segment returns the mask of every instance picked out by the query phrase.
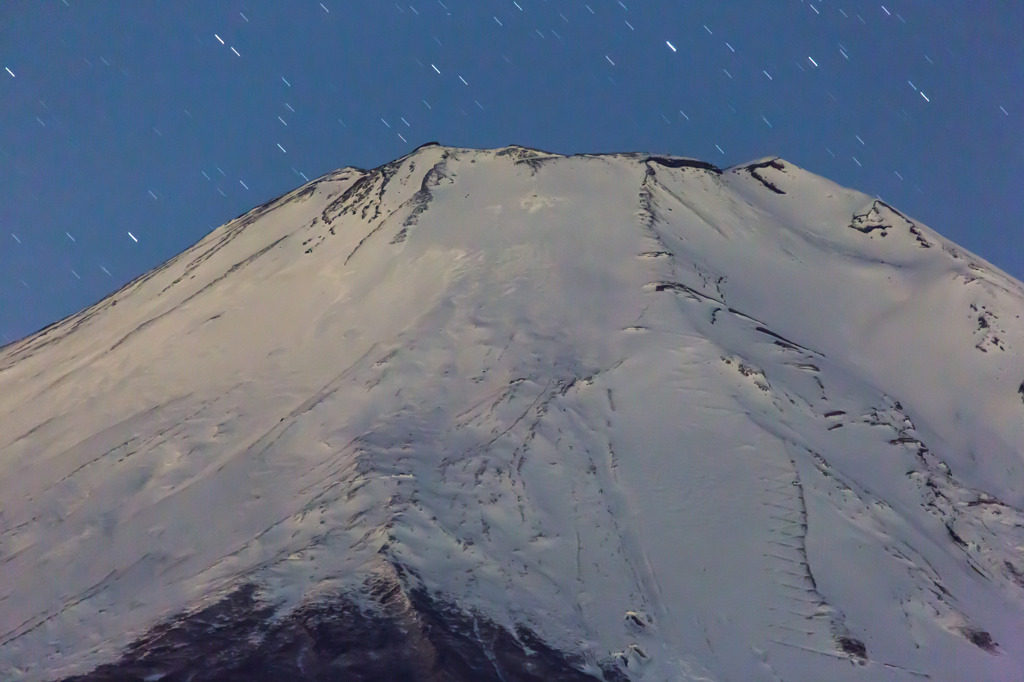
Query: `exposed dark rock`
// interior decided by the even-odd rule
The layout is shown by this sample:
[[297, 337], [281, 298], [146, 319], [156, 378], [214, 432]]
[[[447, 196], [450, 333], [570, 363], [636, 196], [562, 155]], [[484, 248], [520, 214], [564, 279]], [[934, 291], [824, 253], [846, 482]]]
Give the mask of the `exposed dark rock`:
[[628, 626], [637, 631], [641, 631], [647, 628], [650, 623], [650, 616], [633, 611], [630, 611], [625, 614], [625, 620]]
[[860, 640], [848, 635], [837, 637], [837, 644], [843, 652], [855, 658], [865, 661], [867, 660], [867, 654], [866, 645]]
[[688, 292], [692, 291], [689, 287], [675, 282], [662, 282], [655, 285], [655, 292], [670, 291], [681, 291]]
[[532, 148], [524, 147], [517, 145], [512, 145], [497, 151], [495, 155], [498, 157], [510, 157], [517, 164], [526, 163], [535, 171], [540, 165], [533, 163], [549, 160], [560, 157], [554, 153]]
[[346, 189], [339, 197], [326, 206], [322, 213], [321, 218], [322, 222], [328, 225], [332, 224], [334, 219], [345, 212], [343, 209], [349, 202], [356, 203], [365, 200], [371, 190], [374, 176], [371, 172], [363, 175]]
[[1007, 560], [1004, 560], [1004, 567], [1009, 574], [1014, 583], [1023, 588], [1024, 588], [1024, 570], [1019, 569], [1011, 562]]
[[513, 144], [501, 150], [496, 153], [497, 156], [520, 156], [524, 153], [531, 154], [538, 154], [551, 155], [554, 153], [545, 150]]
[[678, 158], [674, 158], [662, 156], [648, 156], [645, 161], [648, 163], [656, 163], [663, 166], [671, 168], [693, 168], [710, 171], [718, 175], [722, 174], [721, 169], [707, 162], [692, 159]]
[[757, 164], [753, 164], [745, 167], [752, 177], [759, 181], [763, 185], [770, 190], [778, 194], [783, 195], [787, 193], [773, 183], [757, 172], [757, 169], [764, 168], [773, 168], [777, 170], [784, 171], [785, 167], [783, 163], [777, 159], [773, 159], [769, 161]]
[[918, 243], [921, 248], [931, 248], [932, 244], [926, 240], [920, 230], [912, 222], [909, 230], [912, 235], [914, 235]]
[[947, 532], [949, 536], [956, 544], [962, 548], [967, 548], [967, 543], [957, 534], [949, 523], [946, 523], [945, 525]]
[[526, 165], [531, 169], [531, 173], [534, 174], [546, 163], [559, 157], [551, 156], [547, 157], [528, 157], [516, 160], [514, 163], [517, 165]]
[[440, 185], [441, 181], [445, 179], [450, 179], [447, 173], [447, 151], [441, 161], [437, 163], [423, 176], [420, 188], [413, 196], [409, 203], [412, 209], [403, 223], [403, 233], [407, 232], [406, 228], [410, 227], [416, 224], [420, 215], [426, 211], [433, 197], [432, 190]]
[[[849, 226], [865, 234], [870, 234], [877, 229], [882, 237], [887, 236], [889, 229], [894, 229], [897, 222], [902, 221], [901, 230], [904, 226], [915, 239], [921, 248], [930, 248], [933, 244], [926, 239], [920, 229], [902, 213], [882, 200], [875, 200], [869, 210], [862, 214], [855, 214]], [[958, 257], [954, 252], [953, 258]], [[948, 247], [943, 248], [949, 251]]]
[[798, 348], [806, 350], [805, 348], [766, 328], [761, 326], [756, 327], [756, 331], [766, 334], [776, 339], [776, 344], [790, 349], [796, 349]]
[[362, 599], [342, 594], [306, 604], [284, 615], [260, 599], [256, 585], [246, 585], [210, 607], [168, 619], [131, 644], [116, 663], [102, 665], [87, 674], [66, 678], [64, 682], [140, 682], [145, 679], [160, 679], [166, 682], [269, 682], [283, 680], [298, 682], [360, 682], [401, 680], [411, 682], [569, 682], [622, 681], [622, 675], [610, 665], [601, 677], [582, 672], [582, 662], [547, 645], [525, 627], [519, 627], [514, 634], [491, 621], [434, 598], [419, 589], [406, 590], [398, 580], [389, 577], [368, 583]]
[[531, 175], [535, 175], [540, 168], [546, 163], [563, 157], [541, 150], [513, 145], [495, 152], [497, 157], [510, 157], [513, 161], [515, 165], [525, 165], [529, 167], [531, 171]]
[[988, 652], [994, 654], [998, 652], [998, 644], [992, 640], [990, 633], [969, 627], [961, 627], [961, 632], [971, 643]]
[[865, 234], [869, 234], [876, 230], [880, 231], [881, 236], [886, 236], [887, 230], [892, 228], [893, 226], [884, 220], [879, 209], [879, 205], [886, 206], [883, 202], [876, 200], [869, 211], [862, 214], [855, 214], [849, 226], [849, 227]]

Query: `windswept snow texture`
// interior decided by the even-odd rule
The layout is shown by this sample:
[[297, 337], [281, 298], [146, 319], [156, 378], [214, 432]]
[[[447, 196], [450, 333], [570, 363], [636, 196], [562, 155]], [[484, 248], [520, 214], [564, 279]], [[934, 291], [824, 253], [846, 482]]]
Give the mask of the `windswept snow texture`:
[[1024, 664], [1024, 293], [1019, 283], [884, 203], [772, 158], [725, 170], [695, 160], [639, 154], [564, 157], [518, 147], [481, 151], [429, 145], [373, 171], [344, 168], [242, 216], [110, 298], [0, 351], [0, 676], [3, 680], [254, 679], [873, 681], [1020, 679]]

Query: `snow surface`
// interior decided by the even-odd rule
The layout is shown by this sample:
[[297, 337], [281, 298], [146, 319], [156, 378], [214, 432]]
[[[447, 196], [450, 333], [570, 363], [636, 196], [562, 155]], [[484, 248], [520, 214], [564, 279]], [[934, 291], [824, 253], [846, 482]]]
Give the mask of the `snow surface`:
[[522, 148], [470, 150], [429, 145], [371, 172], [346, 167], [220, 227], [193, 247], [98, 304], [0, 351], [0, 678], [38, 681], [79, 673], [116, 659], [123, 647], [163, 618], [209, 603], [243, 582], [255, 582], [284, 609], [358, 586], [387, 560], [428, 591], [505, 626], [525, 625], [553, 648], [579, 655], [596, 678], [609, 661], [633, 680], [1024, 680], [1024, 289], [1020, 283], [875, 198], [841, 187], [776, 158], [719, 171], [701, 162], [642, 154], [560, 156]]

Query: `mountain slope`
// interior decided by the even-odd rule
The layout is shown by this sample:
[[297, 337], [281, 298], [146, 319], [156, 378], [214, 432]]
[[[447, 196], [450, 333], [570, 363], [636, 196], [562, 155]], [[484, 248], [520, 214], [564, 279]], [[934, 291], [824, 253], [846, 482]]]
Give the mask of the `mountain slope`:
[[4, 679], [334, 679], [365, 679], [900, 680], [1013, 679], [1024, 666], [1024, 386], [1024, 287], [886, 204], [771, 158], [722, 171], [701, 161], [637, 154], [563, 157], [518, 147], [480, 151], [429, 145], [373, 171], [341, 169], [242, 216], [97, 305], [0, 351], [0, 666]]

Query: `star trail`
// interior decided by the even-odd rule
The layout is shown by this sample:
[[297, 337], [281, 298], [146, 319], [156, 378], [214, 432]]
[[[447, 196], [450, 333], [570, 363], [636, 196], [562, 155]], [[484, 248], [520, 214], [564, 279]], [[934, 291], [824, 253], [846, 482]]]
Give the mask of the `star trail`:
[[0, 7], [0, 224], [0, 343], [8, 343], [88, 305], [182, 250], [222, 223], [323, 173], [345, 166], [375, 167], [432, 140], [451, 146], [494, 147], [513, 143], [563, 153], [643, 150], [696, 157], [724, 167], [771, 154], [881, 198], [1014, 275], [1024, 278], [1024, 201], [1024, 48], [1017, 34], [1024, 21], [1021, 3], [800, 1], [471, 0], [275, 2], [88, 3], [71, 0], [25, 0]]

